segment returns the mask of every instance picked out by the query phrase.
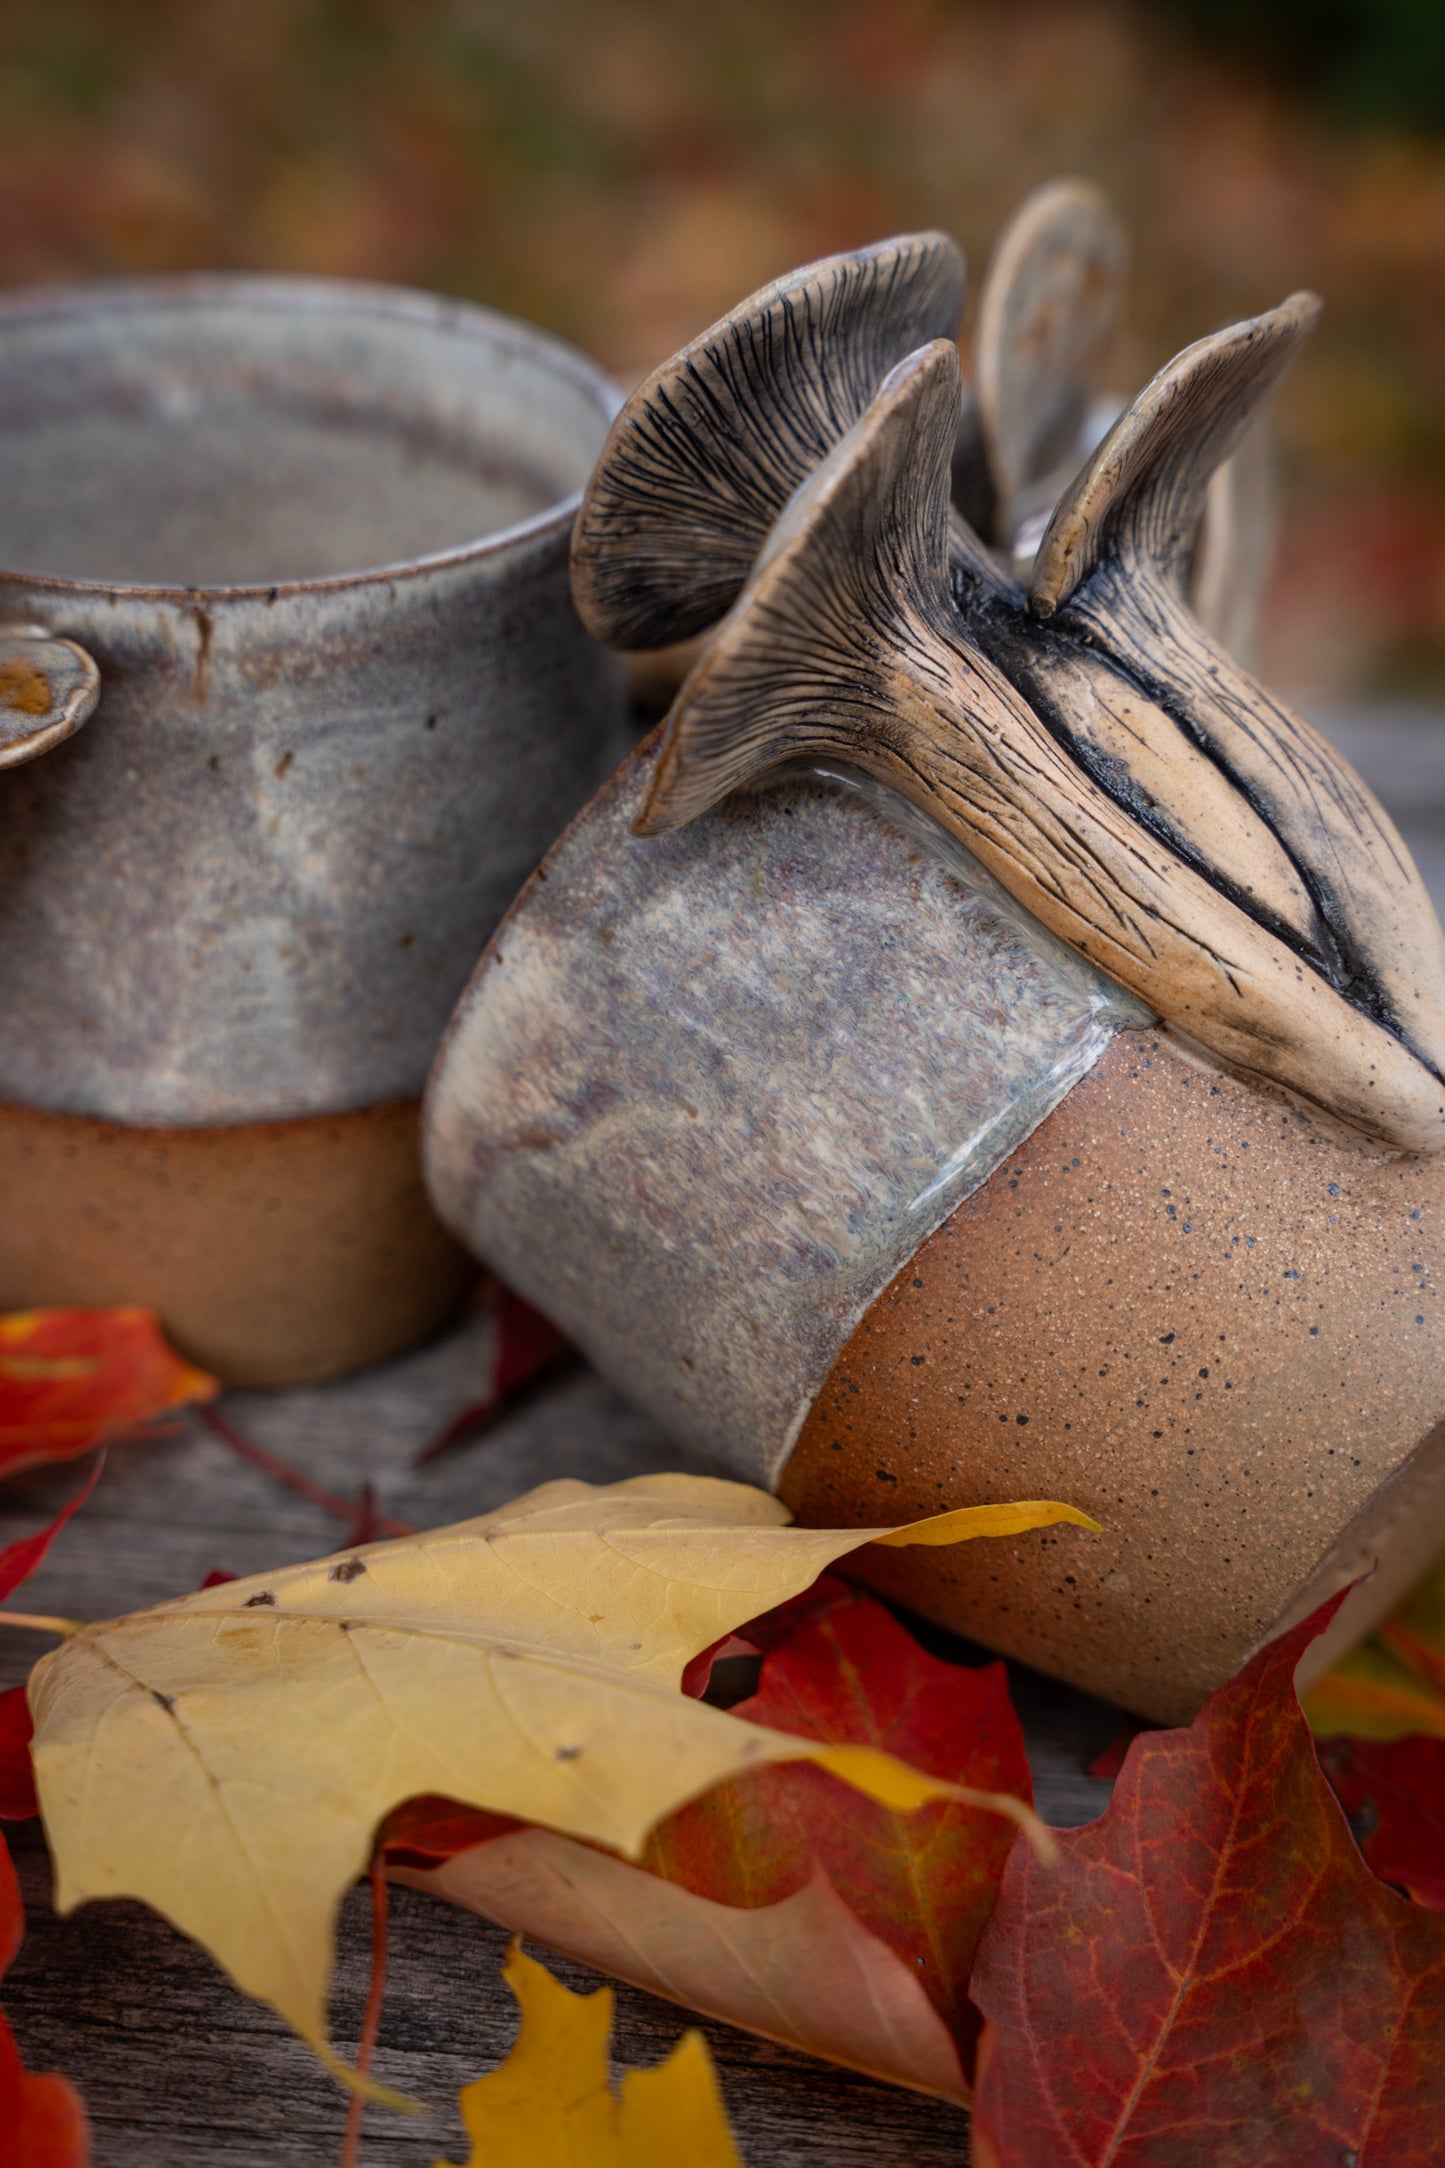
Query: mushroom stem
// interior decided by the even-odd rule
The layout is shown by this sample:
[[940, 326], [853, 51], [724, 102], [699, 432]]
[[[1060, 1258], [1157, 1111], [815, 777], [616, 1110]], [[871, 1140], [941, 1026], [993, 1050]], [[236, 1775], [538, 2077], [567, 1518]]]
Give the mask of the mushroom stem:
[[1345, 760], [1309, 725], [1238, 665], [1193, 616], [1186, 590], [1199, 523], [1210, 481], [1267, 402], [1319, 315], [1315, 297], [1299, 293], [1274, 310], [1195, 343], [1160, 372], [1110, 433], [1055, 512], [1037, 559], [1029, 602], [1038, 619], [1054, 619], [1116, 663], [1171, 713], [1269, 826], [1297, 870], [1337, 951], [1336, 983], [1408, 1045], [1437, 1077], [1445, 1073], [1445, 939], [1429, 896], [1394, 825]]

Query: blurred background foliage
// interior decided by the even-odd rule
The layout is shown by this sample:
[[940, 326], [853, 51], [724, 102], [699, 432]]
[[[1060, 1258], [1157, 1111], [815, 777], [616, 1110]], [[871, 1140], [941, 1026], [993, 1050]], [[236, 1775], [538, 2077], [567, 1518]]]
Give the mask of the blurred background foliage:
[[808, 257], [914, 225], [940, 224], [959, 236], [977, 273], [1000, 221], [1029, 187], [1060, 172], [1087, 174], [1107, 188], [1136, 235], [1132, 320], [1115, 360], [1118, 386], [1131, 390], [1180, 343], [1308, 284], [1326, 297], [1326, 322], [1286, 393], [1281, 414], [1287, 514], [1267, 666], [1289, 686], [1345, 694], [1445, 694], [1445, 0], [767, 0], [58, 0], [4, 0], [0, 12], [0, 280], [12, 283], [212, 265], [303, 270], [402, 281], [478, 298], [565, 332], [631, 380], [759, 282]]

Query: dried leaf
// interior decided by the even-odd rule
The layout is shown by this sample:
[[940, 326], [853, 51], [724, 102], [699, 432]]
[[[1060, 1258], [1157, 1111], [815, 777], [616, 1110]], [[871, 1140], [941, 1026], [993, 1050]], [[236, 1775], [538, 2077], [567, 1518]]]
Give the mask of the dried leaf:
[[1321, 1765], [1345, 1811], [1367, 1863], [1381, 1880], [1399, 1885], [1418, 1903], [1445, 1912], [1445, 1738], [1410, 1737], [1389, 1741], [1332, 1740], [1320, 1748]]
[[1341, 1735], [1386, 1741], [1414, 1734], [1445, 1738], [1445, 1700], [1403, 1663], [1374, 1635], [1352, 1649], [1302, 1695], [1302, 1704], [1313, 1733], [1322, 1740]]
[[1148, 1725], [1142, 1719], [1126, 1717], [1110, 1742], [1086, 1763], [1085, 1773], [1095, 1781], [1113, 1783], [1119, 1775], [1129, 1748], [1141, 1731], [1155, 1727]]
[[101, 1473], [104, 1460], [98, 1459], [83, 1487], [44, 1528], [28, 1537], [17, 1539], [0, 1552], [0, 1603], [5, 1600], [40, 1567], [59, 1533], [90, 1496]]
[[1376, 1633], [1383, 1645], [1445, 1699], [1445, 1556], [1421, 1579]]
[[625, 2072], [615, 2095], [608, 2082], [608, 2045], [614, 1997], [607, 1987], [585, 1996], [571, 1992], [514, 1943], [503, 1970], [523, 2013], [518, 2039], [504, 2064], [464, 2089], [459, 2100], [472, 2150], [467, 2168], [672, 2168], [680, 2160], [690, 2168], [743, 2168], [731, 2138], [709, 2051], [701, 2033], [687, 2032], [665, 2062], [651, 2069]]
[[[7, 2168], [85, 2168], [90, 2156], [88, 2119], [79, 2096], [66, 2078], [52, 2074], [33, 2075], [25, 2073], [8, 2023], [0, 2013], [0, 2155]], [[22, 1943], [24, 1927], [23, 1905], [8, 1848], [0, 1836], [0, 1978], [7, 1971]]]
[[1371, 1875], [1320, 1772], [1292, 1684], [1295, 1666], [1332, 1605], [1268, 1647], [1211, 1699], [1190, 1729], [1152, 1732], [1134, 1741], [1105, 1816], [1059, 1838], [1063, 1863], [1045, 1877], [1022, 1846], [1013, 1850], [971, 1985], [989, 2026], [980, 2051], [974, 2151], [979, 2168], [1086, 2168], [1201, 2161], [1213, 2168], [1341, 2168], [1423, 2168], [1438, 2161], [1445, 2118], [1445, 1920], [1395, 1894]]
[[[552, 1836], [462, 1812], [446, 1801], [413, 1802], [387, 1825], [388, 1852], [406, 1880], [693, 2009], [892, 2082], [964, 2101], [978, 2019], [966, 1994], [973, 1954], [1015, 1832], [995, 1816], [942, 1800], [903, 1816], [851, 1792], [808, 1764], [781, 1764], [743, 1774], [677, 1811], [653, 1833], [644, 1864], [662, 1888], [622, 1862]], [[758, 1691], [732, 1713], [797, 1735], [875, 1745], [924, 1770], [985, 1790], [1030, 1796], [1030, 1770], [1001, 1664], [973, 1670], [932, 1658], [877, 1600], [827, 1576], [803, 1597], [745, 1625], [711, 1657], [750, 1647], [767, 1649]], [[699, 1692], [706, 1681], [702, 1658], [689, 1668]]]
[[24, 1687], [14, 1687], [0, 1695], [0, 1820], [24, 1820], [39, 1814], [30, 1755], [33, 1727]]
[[[907, 1815], [850, 1794], [827, 1771], [799, 1763], [749, 1771], [681, 1809], [654, 1833], [645, 1863], [689, 1890], [734, 1906], [772, 1904], [806, 1885], [816, 1861], [865, 1928], [896, 1952], [927, 1992], [969, 2066], [979, 2024], [966, 1990], [977, 1940], [992, 1907], [1014, 1831], [997, 1817], [953, 1801], [938, 1800]], [[1002, 1663], [974, 1669], [933, 1658], [876, 1598], [837, 1585], [829, 1608], [803, 1621], [765, 1659], [756, 1695], [735, 1705], [733, 1714], [792, 1735], [868, 1743], [932, 1774], [982, 1791], [1032, 1798], [1029, 1764]]]
[[[33, 1726], [24, 1687], [15, 1687], [0, 1694], [0, 1819], [27, 1819], [39, 1814], [30, 1753]], [[43, 1529], [0, 1550], [0, 1602], [4, 1601], [41, 1565], [57, 1535], [93, 1492], [105, 1462], [102, 1454], [79, 1492]]]
[[154, 1312], [137, 1308], [37, 1310], [0, 1316], [0, 1476], [42, 1463], [73, 1458], [172, 1409], [215, 1396], [219, 1382], [178, 1358], [164, 1341]]
[[507, 1287], [498, 1285], [491, 1318], [493, 1328], [490, 1377], [484, 1394], [458, 1412], [417, 1455], [415, 1465], [425, 1465], [463, 1442], [482, 1436], [518, 1404], [524, 1394], [576, 1357], [575, 1351], [548, 1318]]
[[745, 1484], [661, 1475], [605, 1487], [556, 1482], [473, 1522], [207, 1590], [75, 1635], [36, 1666], [30, 1685], [37, 1783], [62, 1913], [91, 1897], [130, 1895], [144, 1900], [209, 1949], [244, 1990], [273, 2004], [323, 2055], [334, 1916], [345, 1889], [365, 1867], [379, 1820], [403, 1798], [431, 1791], [637, 1855], [657, 1820], [742, 1767], [808, 1756], [894, 1808], [959, 1791], [867, 1745], [818, 1745], [750, 1724], [677, 1691], [686, 1660], [864, 1543], [940, 1543], [1086, 1517], [1057, 1504], [970, 1508], [895, 1531], [792, 1529], [778, 1500]]
[[464, 1907], [690, 2009], [883, 2080], [966, 2103], [969, 2091], [958, 2051], [915, 1971], [862, 1925], [819, 1867], [800, 1890], [776, 1903], [750, 1909], [709, 1901], [588, 1845], [539, 1829], [516, 1829], [479, 1844], [428, 1870], [393, 1868], [394, 1878]]

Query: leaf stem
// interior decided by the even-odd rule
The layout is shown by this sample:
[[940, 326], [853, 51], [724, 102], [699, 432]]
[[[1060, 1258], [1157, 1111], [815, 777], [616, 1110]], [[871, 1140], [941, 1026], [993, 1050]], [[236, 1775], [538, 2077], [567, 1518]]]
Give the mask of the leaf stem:
[[53, 1633], [65, 1638], [71, 1637], [82, 1630], [84, 1622], [60, 1617], [15, 1611], [5, 1609], [0, 1611], [0, 1626], [10, 1626]]
[[[357, 1506], [318, 1484], [248, 1437], [214, 1406], [202, 1405], [196, 1413], [217, 1439], [244, 1460], [307, 1502], [349, 1524], [357, 1518]], [[382, 1516], [376, 1516], [372, 1524], [381, 1537], [395, 1537], [414, 1533], [411, 1525]]]
[[[387, 1961], [388, 1909], [385, 1855], [378, 1849], [369, 1868], [372, 1903], [372, 1957], [371, 1976], [358, 2045], [356, 2069], [363, 2077], [368, 2073], [379, 2030], [384, 1994]], [[339, 2168], [357, 2168], [363, 2120], [368, 2102], [365, 2093], [354, 2092], [350, 2100]]]

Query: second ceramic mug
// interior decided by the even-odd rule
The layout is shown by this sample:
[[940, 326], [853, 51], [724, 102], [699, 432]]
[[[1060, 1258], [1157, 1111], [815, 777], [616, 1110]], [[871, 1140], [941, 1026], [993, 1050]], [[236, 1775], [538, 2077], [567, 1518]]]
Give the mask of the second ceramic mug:
[[456, 1301], [470, 1267], [429, 1214], [416, 1166], [416, 1102], [438, 1034], [493, 923], [542, 850], [617, 759], [625, 731], [619, 665], [582, 632], [567, 592], [567, 546], [577, 499], [618, 404], [611, 382], [575, 351], [492, 312], [382, 288], [307, 280], [204, 276], [20, 295], [0, 307], [0, 620], [77, 642], [99, 665], [101, 702], [80, 736], [0, 778], [0, 1308], [59, 1302], [153, 1303], [186, 1349], [233, 1381], [282, 1382], [379, 1358], [436, 1324]]

